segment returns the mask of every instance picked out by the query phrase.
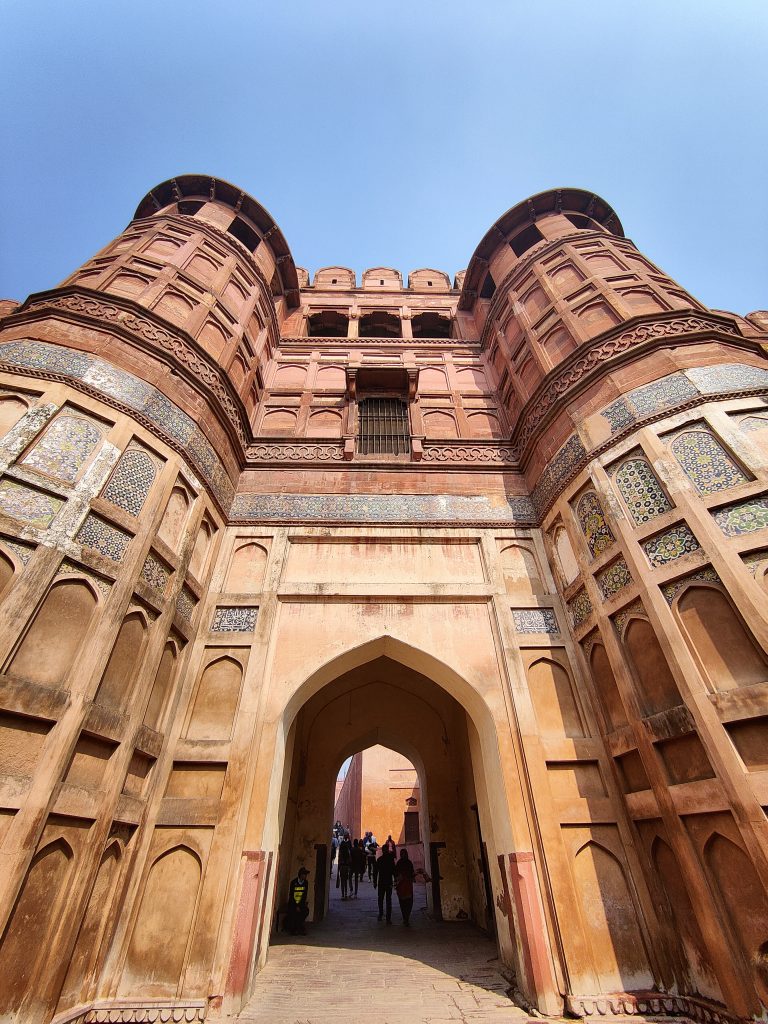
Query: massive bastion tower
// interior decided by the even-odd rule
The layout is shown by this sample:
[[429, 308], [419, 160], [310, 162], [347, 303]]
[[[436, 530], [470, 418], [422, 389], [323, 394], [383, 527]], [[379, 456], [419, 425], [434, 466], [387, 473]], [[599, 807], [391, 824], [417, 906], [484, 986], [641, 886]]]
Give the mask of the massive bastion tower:
[[439, 270], [368, 269], [322, 268], [310, 282], [266, 209], [228, 182], [190, 174], [149, 191], [124, 232], [56, 288], [0, 309], [0, 1005], [3, 1020], [20, 1022], [196, 1020], [236, 1015], [252, 995], [289, 879], [303, 861], [313, 870], [312, 919], [326, 914], [328, 842], [336, 774], [345, 757], [378, 742], [404, 754], [419, 770], [431, 913], [447, 922], [469, 918], [492, 935], [525, 1000], [544, 1014], [678, 1016], [714, 1023], [761, 1016], [768, 1001], [768, 578], [768, 313], [740, 316], [708, 309], [637, 250], [604, 200], [575, 188], [548, 191], [517, 204], [493, 225], [455, 281]]

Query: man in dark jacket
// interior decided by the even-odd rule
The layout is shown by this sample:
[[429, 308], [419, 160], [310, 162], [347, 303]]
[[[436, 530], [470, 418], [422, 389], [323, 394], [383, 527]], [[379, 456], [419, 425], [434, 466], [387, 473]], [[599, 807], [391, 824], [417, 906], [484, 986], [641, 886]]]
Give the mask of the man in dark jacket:
[[391, 925], [393, 880], [395, 865], [395, 856], [385, 845], [376, 863], [377, 867], [378, 913], [378, 920], [381, 921], [384, 914], [384, 902], [386, 897], [386, 924]]
[[294, 935], [299, 934], [306, 934], [304, 923], [309, 913], [308, 900], [308, 870], [301, 866], [296, 877], [290, 883], [285, 927]]

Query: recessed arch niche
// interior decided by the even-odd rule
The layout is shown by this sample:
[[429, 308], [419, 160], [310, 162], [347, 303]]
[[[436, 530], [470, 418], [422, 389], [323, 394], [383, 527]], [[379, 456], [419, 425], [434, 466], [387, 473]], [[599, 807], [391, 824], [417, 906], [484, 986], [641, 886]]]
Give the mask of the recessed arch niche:
[[[168, 998], [176, 995], [181, 983], [186, 953], [195, 918], [203, 866], [198, 854], [187, 845], [178, 845], [159, 856], [151, 866], [132, 933], [118, 995], [131, 995], [140, 990], [143, 998]], [[156, 941], [158, 934], [163, 936], [163, 942]]]
[[678, 706], [682, 701], [678, 688], [652, 626], [647, 619], [632, 615], [627, 624], [622, 638], [633, 668], [639, 692], [638, 695], [645, 712], [649, 715]]
[[100, 704], [122, 710], [130, 698], [134, 680], [141, 666], [148, 635], [148, 622], [143, 612], [134, 609], [125, 617], [120, 627], [96, 694], [96, 701]]
[[602, 993], [652, 989], [654, 984], [642, 935], [623, 866], [613, 853], [597, 842], [590, 840], [579, 849], [575, 857], [573, 870], [576, 889], [579, 896], [586, 935], [592, 950], [593, 967]]
[[57, 686], [63, 683], [82, 645], [98, 603], [97, 596], [89, 583], [81, 579], [66, 579], [54, 583], [37, 612], [10, 663], [8, 670], [11, 674], [48, 686]]
[[186, 739], [220, 741], [230, 739], [235, 716], [239, 700], [243, 671], [242, 663], [230, 655], [226, 654], [208, 662], [202, 672], [196, 691], [190, 719], [186, 731]]
[[165, 644], [153, 683], [149, 701], [144, 718], [144, 724], [153, 729], [161, 729], [163, 720], [173, 686], [179, 651], [177, 643], [173, 640], [169, 640]]
[[691, 651], [712, 688], [718, 691], [764, 682], [768, 677], [768, 664], [726, 594], [716, 586], [692, 585], [685, 589], [675, 602], [675, 612], [682, 626], [682, 632]]
[[45, 956], [61, 910], [62, 899], [74, 859], [73, 850], [65, 840], [59, 839], [46, 846], [36, 854], [30, 865], [3, 936], [3, 941], [0, 947], [0, 1013], [11, 1015], [31, 993], [30, 986], [34, 979], [39, 962]]
[[0, 437], [4, 436], [21, 418], [27, 412], [28, 406], [24, 400], [15, 396], [0, 396]]
[[247, 541], [238, 543], [233, 554], [227, 578], [226, 590], [231, 593], [258, 593], [262, 588], [268, 557], [268, 552], [265, 546], [255, 541]]
[[535, 657], [527, 669], [528, 684], [538, 726], [541, 732], [546, 735], [568, 737], [582, 737], [586, 735], [580, 711], [576, 699], [570, 674], [564, 666], [552, 658], [546, 657]]

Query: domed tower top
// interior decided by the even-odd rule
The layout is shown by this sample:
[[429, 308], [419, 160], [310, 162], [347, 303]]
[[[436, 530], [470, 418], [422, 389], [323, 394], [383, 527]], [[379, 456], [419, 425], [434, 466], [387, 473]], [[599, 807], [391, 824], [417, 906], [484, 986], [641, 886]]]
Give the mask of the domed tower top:
[[[464, 277], [458, 309], [471, 310], [478, 297], [491, 297], [487, 292], [493, 288], [493, 278], [488, 279], [489, 264], [501, 246], [505, 247], [505, 258], [494, 260], [495, 265], [507, 271], [529, 251], [541, 242], [551, 240], [577, 230], [600, 230], [623, 238], [623, 228], [615, 212], [607, 202], [592, 192], [574, 188], [559, 188], [541, 192], [517, 204], [504, 213], [487, 232], [475, 250]], [[494, 276], [497, 283], [502, 278], [497, 268]]]
[[[273, 280], [276, 274], [288, 308], [297, 307], [299, 300], [299, 282], [296, 267], [286, 239], [270, 213], [252, 197], [234, 185], [222, 179], [200, 174], [188, 174], [169, 179], [150, 190], [140, 202], [133, 219], [142, 219], [171, 212], [196, 217], [230, 234], [251, 252], [269, 280]], [[261, 243], [265, 243], [272, 259], [265, 259]]]

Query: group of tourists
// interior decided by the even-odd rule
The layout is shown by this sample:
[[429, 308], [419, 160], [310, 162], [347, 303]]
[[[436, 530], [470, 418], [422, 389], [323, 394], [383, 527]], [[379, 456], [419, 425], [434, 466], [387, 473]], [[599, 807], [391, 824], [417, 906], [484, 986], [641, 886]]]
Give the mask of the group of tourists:
[[331, 878], [333, 874], [333, 862], [338, 860], [336, 886], [341, 889], [341, 900], [358, 898], [359, 884], [367, 877], [377, 891], [378, 901], [378, 921], [385, 919], [388, 926], [392, 923], [392, 900], [393, 888], [398, 898], [404, 926], [409, 927], [414, 898], [412, 885], [417, 877], [430, 881], [423, 869], [416, 869], [410, 859], [407, 849], [401, 848], [398, 858], [396, 843], [390, 834], [380, 848], [373, 832], [366, 832], [362, 839], [351, 839], [348, 833], [338, 836], [333, 832], [331, 858]]
[[[396, 893], [405, 928], [410, 926], [410, 918], [414, 901], [413, 885], [417, 877], [428, 883], [431, 879], [422, 868], [416, 869], [405, 847], [398, 850], [391, 834], [380, 847], [372, 832], [366, 832], [362, 839], [351, 838], [349, 831], [337, 822], [333, 829], [331, 845], [331, 879], [333, 875], [333, 863], [337, 862], [336, 887], [341, 889], [341, 900], [357, 899], [360, 882], [367, 878], [378, 892], [378, 921], [385, 920], [387, 925], [392, 925], [392, 894]], [[308, 870], [301, 866], [296, 877], [290, 882], [285, 927], [292, 934], [305, 934], [304, 924], [309, 913], [308, 896]]]

